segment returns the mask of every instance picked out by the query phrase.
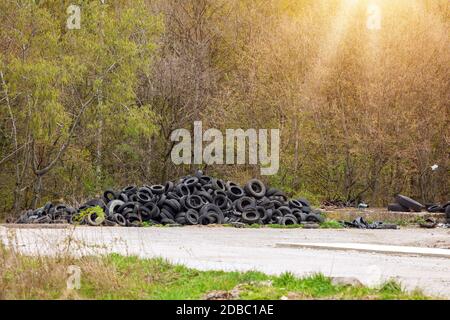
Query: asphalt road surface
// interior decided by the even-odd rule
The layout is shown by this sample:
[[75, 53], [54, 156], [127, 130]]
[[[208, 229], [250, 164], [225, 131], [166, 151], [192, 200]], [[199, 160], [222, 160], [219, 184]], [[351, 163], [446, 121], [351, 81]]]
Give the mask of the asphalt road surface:
[[163, 257], [174, 263], [179, 263], [202, 270], [256, 270], [271, 274], [277, 274], [287, 271], [303, 276], [319, 272], [331, 277], [354, 277], [369, 286], [374, 286], [388, 279], [397, 279], [408, 291], [419, 287], [427, 294], [450, 299], [450, 258], [425, 256], [418, 254], [403, 254], [310, 248], [278, 247], [279, 243], [348, 243], [427, 247], [432, 248], [450, 249], [450, 229], [355, 230], [309, 229], [242, 229], [227, 227], [197, 227], [182, 227], [120, 228], [116, 227], [38, 228], [10, 228], [0, 227], [0, 237], [5, 244], [13, 246], [24, 253], [34, 255], [46, 255], [69, 254], [76, 255], [103, 254], [112, 252], [143, 257]]

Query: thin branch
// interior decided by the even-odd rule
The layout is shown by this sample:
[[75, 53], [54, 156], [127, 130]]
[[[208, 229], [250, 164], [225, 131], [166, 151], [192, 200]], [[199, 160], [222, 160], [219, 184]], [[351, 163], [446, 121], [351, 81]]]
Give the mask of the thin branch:
[[67, 148], [70, 142], [71, 138], [80, 119], [82, 115], [87, 107], [92, 101], [94, 97], [91, 97], [86, 103], [82, 103], [82, 107], [79, 113], [75, 119], [69, 132], [68, 136], [66, 140], [62, 145], [54, 159], [45, 167], [42, 169], [36, 169], [35, 167], [35, 173], [38, 177], [43, 175], [53, 168], [53, 167], [59, 160]]
[[8, 155], [2, 159], [0, 161], [0, 165], [1, 165], [5, 162], [9, 160], [19, 151], [29, 144], [31, 143], [29, 142], [28, 142], [24, 144], [18, 148]]

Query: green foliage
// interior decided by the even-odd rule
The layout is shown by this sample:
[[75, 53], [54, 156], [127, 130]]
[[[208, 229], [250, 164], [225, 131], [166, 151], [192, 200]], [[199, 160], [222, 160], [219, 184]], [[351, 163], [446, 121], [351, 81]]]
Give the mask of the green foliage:
[[96, 216], [95, 217], [95, 222], [99, 221], [103, 221], [105, 218], [105, 213], [103, 209], [99, 206], [95, 206], [93, 207], [89, 207], [79, 212], [74, 218], [74, 222], [78, 222], [79, 223], [84, 220], [87, 216], [92, 215]]
[[[67, 140], [69, 146], [43, 178], [40, 200], [58, 198], [81, 199], [98, 193], [104, 186], [119, 187], [130, 183], [139, 184], [179, 177], [193, 171], [194, 165], [173, 165], [170, 160], [170, 131], [179, 128], [190, 128], [194, 120], [202, 120], [205, 128], [281, 128], [280, 169], [277, 175], [264, 178], [266, 182], [286, 191], [290, 196], [307, 198], [316, 206], [324, 200], [364, 200], [372, 205], [385, 206], [392, 195], [401, 191], [423, 202], [445, 202], [450, 189], [447, 144], [445, 140], [448, 91], [448, 38], [445, 31], [447, 0], [421, 1], [413, 9], [408, 2], [383, 1], [383, 27], [375, 38], [359, 27], [365, 23], [365, 1], [360, 1], [343, 17], [339, 12], [342, 1], [270, 0], [263, 6], [254, 1], [153, 1], [141, 0], [107, 1], [0, 1], [0, 67], [5, 83], [0, 85], [0, 160], [21, 147], [11, 159], [3, 163], [0, 175], [0, 208], [9, 212], [15, 198], [21, 208], [29, 207], [38, 181], [32, 163], [40, 170], [50, 163]], [[206, 166], [207, 173], [242, 182], [259, 174], [258, 166]], [[82, 13], [81, 30], [68, 30], [66, 26], [68, 4], [80, 4]], [[345, 25], [340, 35], [333, 31], [337, 25]], [[433, 172], [428, 168], [435, 163], [439, 164], [439, 171]], [[75, 129], [68, 142], [71, 127]]]
[[270, 176], [269, 180], [269, 184], [274, 187], [284, 191], [291, 197], [296, 199], [301, 198], [309, 199], [307, 200], [312, 204], [310, 205], [318, 206], [325, 196], [323, 195], [309, 191], [309, 186], [306, 184], [301, 184], [299, 185], [295, 183], [296, 179], [295, 175], [291, 173], [287, 169], [282, 167], [277, 175]]
[[[16, 127], [18, 146], [33, 142], [33, 148], [25, 148], [18, 155], [19, 172], [23, 172], [23, 177], [15, 178], [20, 186], [34, 184], [34, 173], [27, 159], [34, 158], [39, 169], [45, 168], [55, 157], [58, 151], [68, 139], [69, 132], [80, 114], [80, 118], [68, 146], [57, 165], [44, 177], [44, 184], [51, 186], [54, 179], [66, 183], [51, 191], [65, 197], [70, 195], [77, 198], [83, 198], [97, 191], [105, 184], [118, 184], [114, 160], [120, 164], [124, 161], [135, 163], [143, 159], [133, 151], [119, 156], [123, 159], [117, 159], [116, 149], [104, 147], [124, 144], [131, 146], [142, 146], [156, 132], [155, 115], [148, 104], [138, 103], [137, 95], [140, 80], [149, 75], [157, 47], [154, 41], [163, 29], [161, 16], [142, 13], [147, 11], [145, 1], [123, 1], [112, 4], [95, 1], [80, 1], [82, 13], [81, 30], [67, 30], [65, 26], [67, 15], [64, 5], [54, 2], [22, 2], [17, 5], [7, 2], [0, 3], [0, 42], [9, 44], [0, 50], [0, 70], [4, 77], [5, 85], [1, 90], [0, 104], [1, 126], [9, 133], [14, 119]], [[10, 142], [0, 144], [0, 158], [14, 150], [12, 136]], [[14, 163], [7, 163], [10, 167], [1, 176], [6, 183], [5, 176], [11, 174]], [[7, 112], [5, 96], [7, 92], [13, 117]], [[32, 188], [24, 188], [28, 194], [22, 194], [22, 198], [31, 199]], [[3, 199], [7, 199], [12, 189], [5, 185]]]

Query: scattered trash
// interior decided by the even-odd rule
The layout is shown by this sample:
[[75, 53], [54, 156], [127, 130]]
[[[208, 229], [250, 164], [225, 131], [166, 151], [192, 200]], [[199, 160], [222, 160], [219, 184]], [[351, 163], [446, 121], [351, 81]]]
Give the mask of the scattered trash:
[[121, 190], [106, 190], [101, 198], [91, 199], [77, 209], [64, 205], [55, 205], [48, 203], [42, 208], [26, 211], [17, 219], [16, 223], [66, 223], [97, 226], [136, 226], [159, 224], [174, 226], [184, 225], [231, 224], [238, 228], [246, 224], [270, 224], [293, 225], [305, 222], [318, 224], [324, 221], [320, 211], [312, 209], [307, 199], [288, 199], [284, 192], [273, 188], [268, 188], [260, 180], [252, 179], [242, 187], [231, 181], [225, 181], [205, 175], [199, 170], [192, 176], [183, 177], [176, 182], [169, 181], [162, 185], [128, 186]]
[[425, 206], [418, 202], [406, 196], [400, 194], [395, 197], [396, 203], [392, 203], [388, 205], [388, 211], [401, 212], [408, 212], [412, 211], [419, 212], [426, 208], [425, 207]]
[[368, 208], [369, 206], [369, 205], [363, 202], [362, 202], [358, 204], [358, 209], [362, 210]]
[[378, 221], [371, 223], [366, 222], [363, 217], [359, 217], [357, 218], [351, 222], [345, 221], [341, 221], [340, 223], [345, 227], [349, 228], [368, 229], [396, 229], [399, 227], [395, 224], [389, 224], [379, 221]]
[[436, 213], [445, 212], [445, 210], [441, 205], [437, 204], [428, 204], [430, 205], [426, 205], [426, 210], [431, 213]]
[[436, 220], [432, 218], [429, 218], [424, 221], [419, 223], [420, 227], [423, 228], [436, 228], [438, 224]]
[[410, 211], [420, 212], [425, 209], [431, 213], [445, 213], [446, 207], [450, 207], [450, 202], [445, 203], [447, 204], [442, 205], [434, 203], [427, 203], [424, 205], [406, 196], [400, 194], [395, 197], [396, 203], [391, 203], [387, 206], [388, 211], [399, 212], [412, 212]]

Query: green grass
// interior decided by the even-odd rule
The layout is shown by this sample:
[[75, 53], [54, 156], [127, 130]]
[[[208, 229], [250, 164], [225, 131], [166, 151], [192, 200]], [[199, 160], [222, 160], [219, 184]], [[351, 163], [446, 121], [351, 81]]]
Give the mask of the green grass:
[[264, 227], [270, 228], [281, 229], [290, 229], [303, 228], [303, 225], [299, 224], [286, 225], [274, 224], [269, 224]]
[[[330, 279], [320, 274], [299, 278], [290, 273], [273, 276], [255, 271], [244, 272], [202, 271], [170, 263], [163, 259], [143, 259], [133, 256], [124, 256], [115, 254], [99, 257], [88, 257], [76, 258], [62, 255], [54, 258], [42, 256], [38, 257], [25, 256], [0, 246], [0, 299], [203, 299], [206, 294], [216, 291], [228, 293], [239, 292], [235, 298], [244, 299], [279, 299], [284, 296], [293, 297], [297, 299], [427, 299], [420, 291], [406, 293], [399, 284], [393, 281], [388, 282], [378, 288], [369, 288], [361, 286], [350, 286], [334, 285]], [[75, 265], [81, 269], [81, 287], [77, 290], [67, 291], [68, 267]]]
[[[299, 278], [290, 273], [285, 273], [279, 276], [269, 276], [257, 271], [244, 272], [200, 271], [179, 265], [173, 265], [162, 259], [141, 259], [134, 257], [126, 257], [114, 254], [104, 258], [106, 263], [115, 269], [120, 280], [118, 287], [97, 289], [87, 279], [83, 284], [81, 290], [82, 295], [88, 298], [109, 299], [201, 299], [206, 293], [217, 290], [229, 291], [239, 285], [240, 299], [278, 299], [289, 293], [294, 293], [299, 297], [307, 299], [323, 298], [356, 299], [426, 299], [420, 292], [406, 293], [397, 282], [390, 282], [378, 288], [372, 288], [348, 286], [339, 286], [333, 285], [330, 279], [319, 274], [304, 278]], [[266, 281], [270, 281], [273, 285], [267, 285]]]
[[320, 228], [327, 229], [341, 229], [343, 228], [342, 224], [337, 221], [333, 220], [328, 220], [320, 224]]
[[[286, 225], [276, 224], [245, 224], [242, 228], [247, 228], [256, 229], [263, 228], [286, 229], [293, 229], [302, 228], [305, 226], [301, 224]], [[320, 228], [329, 229], [340, 229], [344, 227], [338, 222], [334, 220], [328, 220], [320, 224]], [[170, 225], [154, 224], [147, 222], [143, 222], [141, 227], [170, 227]], [[225, 223], [227, 224], [216, 225], [222, 227], [234, 227], [234, 225], [230, 223]]]

